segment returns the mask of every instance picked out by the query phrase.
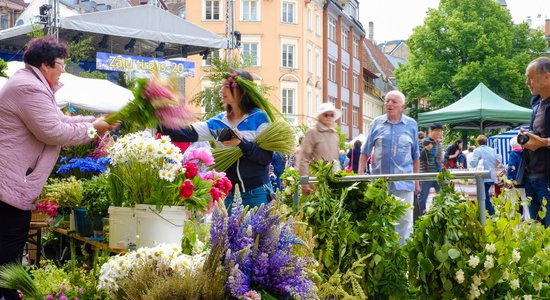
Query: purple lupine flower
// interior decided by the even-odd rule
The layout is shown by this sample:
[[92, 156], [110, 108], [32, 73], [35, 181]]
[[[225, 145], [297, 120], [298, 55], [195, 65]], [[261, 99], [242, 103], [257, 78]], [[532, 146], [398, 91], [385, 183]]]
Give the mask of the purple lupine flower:
[[239, 265], [235, 265], [235, 267], [230, 270], [229, 275], [227, 281], [227, 288], [233, 297], [239, 297], [243, 295], [250, 290], [249, 281], [246, 275], [239, 269]]

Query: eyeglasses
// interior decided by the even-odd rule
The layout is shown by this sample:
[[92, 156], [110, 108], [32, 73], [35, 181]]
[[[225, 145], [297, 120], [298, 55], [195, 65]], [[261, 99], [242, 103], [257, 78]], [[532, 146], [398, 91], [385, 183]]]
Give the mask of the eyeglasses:
[[63, 70], [65, 70], [66, 65], [64, 65], [66, 64], [61, 62], [55, 61], [55, 65], [56, 64], [60, 65]]
[[335, 116], [334, 113], [324, 113], [323, 116], [326, 117], [334, 117]]

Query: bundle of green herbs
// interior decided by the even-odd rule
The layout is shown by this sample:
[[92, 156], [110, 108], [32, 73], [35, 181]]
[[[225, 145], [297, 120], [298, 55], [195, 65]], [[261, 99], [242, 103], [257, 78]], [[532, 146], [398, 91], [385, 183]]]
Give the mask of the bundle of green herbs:
[[315, 186], [315, 191], [302, 200], [305, 218], [317, 236], [314, 251], [320, 265], [319, 271], [325, 282], [319, 286], [319, 298], [324, 299], [364, 299], [368, 297], [386, 297], [390, 296], [401, 299], [408, 297], [408, 284], [406, 276], [407, 262], [405, 253], [398, 242], [398, 236], [394, 230], [394, 226], [405, 212], [407, 206], [388, 193], [386, 184], [382, 179], [372, 183], [366, 182], [342, 182], [337, 179], [345, 175], [344, 171], [333, 173], [331, 164], [317, 162], [312, 165], [312, 176], [316, 176], [318, 181]]

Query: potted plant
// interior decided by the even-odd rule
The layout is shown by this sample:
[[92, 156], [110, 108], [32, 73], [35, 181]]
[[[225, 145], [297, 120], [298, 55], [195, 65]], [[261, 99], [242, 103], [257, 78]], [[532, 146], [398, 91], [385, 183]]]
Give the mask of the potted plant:
[[110, 196], [110, 186], [106, 174], [101, 174], [101, 175], [85, 181], [83, 183], [83, 198], [81, 206], [86, 209], [88, 220], [92, 222], [94, 237], [100, 237], [103, 229], [103, 218], [107, 216], [109, 207], [111, 203]]

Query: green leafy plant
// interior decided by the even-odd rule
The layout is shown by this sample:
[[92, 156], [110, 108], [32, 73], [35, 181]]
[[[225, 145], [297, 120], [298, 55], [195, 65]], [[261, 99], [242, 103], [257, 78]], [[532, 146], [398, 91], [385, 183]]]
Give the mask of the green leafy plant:
[[306, 197], [303, 208], [306, 219], [317, 236], [314, 252], [320, 264], [319, 272], [326, 281], [322, 286], [319, 296], [323, 298], [334, 299], [333, 291], [339, 291], [337, 295], [361, 299], [365, 297], [386, 297], [391, 296], [401, 298], [408, 296], [408, 284], [405, 274], [407, 263], [405, 254], [398, 242], [398, 236], [394, 229], [394, 225], [405, 212], [407, 206], [388, 193], [386, 184], [382, 179], [372, 183], [366, 182], [342, 182], [337, 179], [345, 175], [345, 172], [333, 173], [331, 164], [326, 165], [318, 162], [313, 164], [313, 171], [319, 182], [315, 185], [315, 192]]
[[466, 201], [459, 194], [454, 191], [454, 186], [450, 180], [451, 176], [449, 170], [444, 170], [444, 172], [438, 175], [438, 181], [442, 190], [434, 197], [432, 206], [428, 212], [415, 223], [412, 239], [407, 245], [409, 260], [409, 279], [412, 285], [418, 288], [418, 295], [423, 299], [450, 299], [454, 297], [465, 298], [462, 287], [455, 285], [455, 278], [457, 271], [465, 265], [469, 256], [481, 251], [485, 243], [483, 229], [477, 218], [477, 210], [474, 204]]
[[79, 207], [82, 201], [83, 197], [83, 188], [82, 181], [78, 180], [74, 177], [67, 178], [59, 179], [54, 178], [50, 178], [47, 183], [44, 187], [42, 192], [41, 199], [49, 198], [51, 199], [55, 199], [60, 208], [68, 210]]
[[103, 174], [92, 179], [83, 181], [83, 197], [81, 206], [87, 209], [87, 213], [89, 218], [95, 215], [96, 216], [105, 217], [108, 213], [108, 208], [111, 204], [110, 193], [110, 187], [107, 175]]

